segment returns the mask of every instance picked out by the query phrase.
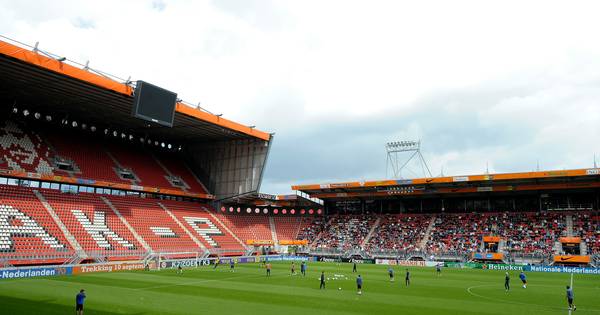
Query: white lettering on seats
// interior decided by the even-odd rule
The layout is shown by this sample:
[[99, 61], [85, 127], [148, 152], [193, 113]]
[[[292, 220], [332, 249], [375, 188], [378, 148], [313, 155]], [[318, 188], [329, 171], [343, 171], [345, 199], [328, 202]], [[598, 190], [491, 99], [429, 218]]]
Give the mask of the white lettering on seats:
[[[223, 234], [214, 223], [207, 218], [195, 217], [184, 217], [185, 221], [210, 245], [214, 247], [219, 247], [218, 243], [212, 238], [211, 239], [210, 235], [223, 235]], [[208, 228], [200, 228], [199, 224], [204, 224], [208, 226]]]
[[105, 218], [105, 212], [101, 211], [94, 211], [93, 223], [83, 211], [79, 210], [72, 210], [72, 212], [79, 222], [97, 244], [100, 247], [104, 249], [112, 249], [112, 245], [108, 242], [108, 238], [112, 239], [124, 247], [131, 249], [135, 249], [135, 245], [132, 243], [126, 240], [113, 231], [107, 226]]
[[[9, 205], [0, 205], [0, 251], [15, 251], [13, 237], [34, 237], [42, 240], [44, 244], [45, 244], [52, 248], [59, 249], [66, 248], [56, 238], [52, 236], [41, 226], [33, 219], [17, 209]], [[12, 225], [14, 220], [20, 221], [22, 225]]]

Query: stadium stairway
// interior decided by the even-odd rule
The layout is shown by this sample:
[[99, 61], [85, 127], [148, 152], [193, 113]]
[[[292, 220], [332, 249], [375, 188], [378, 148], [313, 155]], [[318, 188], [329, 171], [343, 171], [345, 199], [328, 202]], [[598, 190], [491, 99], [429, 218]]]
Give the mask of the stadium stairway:
[[373, 224], [364, 240], [363, 241], [360, 245], [361, 248], [364, 249], [366, 245], [367, 244], [368, 244], [376, 229], [379, 225], [381, 221], [381, 217], [379, 215], [376, 220]]
[[278, 244], [278, 239], [276, 227], [274, 220], [272, 216], [270, 216], [268, 217], [270, 229], [272, 239], [275, 244]]
[[431, 219], [430, 217], [430, 222], [428, 227], [425, 232], [425, 235], [421, 241], [421, 242], [419, 245], [419, 249], [423, 251], [426, 249], [427, 244], [431, 237], [431, 232], [435, 225], [435, 222], [437, 218], [436, 215], [432, 215]]
[[97, 261], [101, 259], [106, 260], [126, 260], [139, 259], [147, 250], [137, 238], [121, 217], [103, 201], [104, 197], [94, 194], [83, 193], [75, 194], [63, 193], [58, 191], [45, 189], [40, 191], [54, 211], [58, 217], [86, 252], [88, 257]]
[[572, 237], [573, 235], [573, 219], [572, 215], [568, 214], [570, 215], [566, 215], [565, 219], [566, 223], [566, 232], [568, 237]]
[[81, 246], [76, 239], [70, 232], [65, 225], [60, 219], [52, 207], [41, 193], [37, 190], [31, 190], [47, 211], [59, 228], [60, 228], [66, 239], [76, 252], [80, 258], [85, 259], [87, 255]]
[[145, 241], [128, 222], [119, 211], [111, 202], [110, 200], [103, 196], [100, 196], [100, 198], [117, 216], [125, 226], [142, 246], [147, 252], [148, 252], [152, 251], [151, 247]]
[[14, 186], [0, 186], [0, 233], [0, 260], [5, 260], [9, 264], [14, 265], [31, 264], [32, 260], [42, 264], [57, 263], [63, 263], [75, 254], [74, 250], [55, 220], [51, 217], [46, 209], [30, 189]]
[[232, 255], [235, 254], [243, 254], [247, 248], [239, 238], [226, 226], [219, 220], [207, 209], [205, 205], [194, 204], [187, 202], [168, 200], [164, 200], [160, 203], [166, 208], [169, 209], [176, 218], [187, 227], [189, 227], [202, 243], [213, 253], [219, 255], [223, 253]]
[[209, 211], [206, 209], [204, 210], [216, 221], [222, 226], [223, 226], [226, 231], [244, 247], [244, 249], [248, 250], [250, 249], [236, 234], [230, 229], [229, 228], [220, 218], [210, 211]]
[[186, 234], [192, 239], [195, 244], [205, 252], [205, 254], [209, 252], [207, 248], [193, 233], [189, 231], [183, 223], [166, 207], [161, 203], [159, 201], [157, 204], [161, 207]]

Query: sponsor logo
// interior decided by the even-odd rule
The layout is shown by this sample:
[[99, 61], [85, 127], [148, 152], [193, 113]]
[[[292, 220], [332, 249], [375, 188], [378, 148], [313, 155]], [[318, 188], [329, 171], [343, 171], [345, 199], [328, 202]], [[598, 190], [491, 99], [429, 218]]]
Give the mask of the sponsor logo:
[[465, 182], [469, 181], [469, 177], [467, 176], [456, 176], [454, 177], [453, 178], [453, 182]]
[[600, 268], [575, 267], [561, 266], [528, 266], [524, 269], [527, 271], [538, 272], [565, 273], [586, 274], [593, 274], [600, 275]]
[[595, 168], [597, 169], [587, 169], [586, 172], [587, 175], [600, 175], [600, 169]]
[[477, 191], [480, 192], [492, 192], [493, 190], [493, 188], [491, 187], [477, 187]]
[[84, 265], [74, 267], [73, 273], [82, 273], [103, 272], [110, 272], [123, 271], [140, 270], [145, 268], [144, 264], [138, 262], [136, 263], [132, 263], [110, 264]]
[[524, 266], [518, 265], [497, 264], [483, 264], [482, 266], [481, 264], [481, 269], [488, 270], [493, 270], [512, 271], [520, 271], [524, 270]]
[[64, 275], [71, 274], [72, 269], [69, 267], [62, 267], [58, 268], [34, 268], [12, 269], [6, 269], [0, 271], [0, 279], [6, 279], [25, 278], [34, 277], [49, 276]]

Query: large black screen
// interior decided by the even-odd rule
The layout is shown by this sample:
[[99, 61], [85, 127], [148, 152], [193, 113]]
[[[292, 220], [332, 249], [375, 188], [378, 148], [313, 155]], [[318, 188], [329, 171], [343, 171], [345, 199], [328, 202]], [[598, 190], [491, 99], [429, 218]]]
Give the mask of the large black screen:
[[133, 115], [138, 118], [144, 119], [165, 126], [172, 127], [173, 123], [175, 107], [177, 99], [177, 94], [159, 87], [143, 81], [137, 81], [137, 82], [134, 94]]

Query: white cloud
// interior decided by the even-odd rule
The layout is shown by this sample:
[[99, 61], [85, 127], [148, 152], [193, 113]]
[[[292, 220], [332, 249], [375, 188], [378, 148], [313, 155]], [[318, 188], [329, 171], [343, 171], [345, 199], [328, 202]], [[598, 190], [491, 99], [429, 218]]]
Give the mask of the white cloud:
[[445, 174], [483, 172], [487, 161], [493, 171], [532, 170], [538, 160], [543, 168], [583, 167], [591, 164], [591, 156], [600, 149], [596, 136], [600, 134], [599, 97], [600, 44], [597, 40], [599, 3], [595, 1], [562, 2], [556, 1], [506, 1], [495, 3], [476, 1], [286, 1], [231, 0], [221, 1], [0, 1], [0, 33], [31, 44], [40, 41], [41, 48], [60, 54], [122, 77], [146, 80], [178, 92], [186, 101], [199, 102], [212, 111], [277, 134], [263, 188], [267, 192], [283, 193], [290, 183], [384, 177], [385, 173], [385, 141], [421, 137], [434, 174], [444, 165]]

